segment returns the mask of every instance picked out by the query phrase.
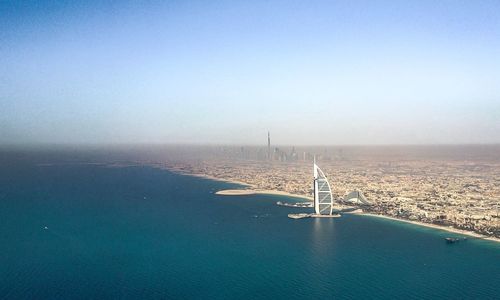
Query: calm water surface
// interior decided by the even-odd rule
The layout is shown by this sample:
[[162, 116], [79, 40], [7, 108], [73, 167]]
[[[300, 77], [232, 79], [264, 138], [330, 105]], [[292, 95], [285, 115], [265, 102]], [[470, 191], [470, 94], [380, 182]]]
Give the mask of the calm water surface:
[[114, 167], [75, 164], [40, 166], [14, 164], [0, 169], [0, 299], [102, 299], [106, 298], [139, 299], [310, 299], [314, 298], [331, 299], [498, 299], [500, 295], [500, 245], [480, 240], [470, 240], [453, 245], [444, 244], [443, 238], [452, 234], [378, 218], [346, 215], [338, 219], [315, 219], [293, 220], [286, 218], [287, 213], [305, 210], [275, 206], [275, 201], [295, 201], [284, 196], [214, 196], [216, 190], [237, 187], [231, 184], [178, 175], [162, 170], [145, 167]]

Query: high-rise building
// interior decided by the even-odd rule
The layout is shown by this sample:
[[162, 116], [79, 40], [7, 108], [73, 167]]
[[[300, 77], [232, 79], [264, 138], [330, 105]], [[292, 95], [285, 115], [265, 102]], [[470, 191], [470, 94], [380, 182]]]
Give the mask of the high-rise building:
[[294, 161], [298, 160], [298, 155], [295, 150], [295, 148], [293, 145], [290, 155], [290, 160]]
[[323, 172], [316, 163], [316, 159], [314, 157], [313, 161], [314, 189], [314, 203], [315, 213], [319, 215], [332, 215], [333, 211], [333, 197], [330, 185], [327, 178]]
[[267, 154], [268, 154], [267, 156], [268, 160], [271, 160], [271, 146], [270, 137], [270, 133], [268, 130], [268, 149]]

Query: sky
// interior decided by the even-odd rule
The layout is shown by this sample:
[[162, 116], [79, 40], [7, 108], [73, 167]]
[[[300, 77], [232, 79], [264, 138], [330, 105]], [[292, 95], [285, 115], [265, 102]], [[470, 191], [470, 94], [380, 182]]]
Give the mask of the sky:
[[0, 144], [135, 143], [234, 144], [266, 144], [269, 130], [274, 144], [291, 145], [426, 144], [500, 143], [500, 1], [313, 1], [111, 1], [81, 1], [0, 1]]

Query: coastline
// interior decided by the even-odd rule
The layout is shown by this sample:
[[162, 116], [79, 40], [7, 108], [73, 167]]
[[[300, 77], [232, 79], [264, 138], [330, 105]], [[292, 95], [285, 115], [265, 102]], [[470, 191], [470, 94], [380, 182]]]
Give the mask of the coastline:
[[301, 196], [294, 194], [293, 194], [286, 192], [271, 190], [249, 189], [230, 189], [226, 190], [221, 190], [216, 192], [215, 194], [220, 195], [231, 195], [229, 196], [246, 195], [262, 194], [273, 195], [278, 195], [291, 197], [298, 198], [310, 201], [312, 201], [312, 197]]
[[[294, 194], [282, 191], [272, 190], [264, 190], [256, 188], [254, 185], [239, 181], [219, 178], [203, 174], [197, 174], [189, 173], [172, 168], [166, 168], [167, 170], [184, 175], [190, 176], [212, 180], [217, 181], [235, 184], [241, 185], [245, 187], [244, 189], [231, 189], [226, 191], [248, 190], [248, 193], [235, 193], [231, 195], [240, 195], [261, 194], [276, 195], [287, 196], [312, 201], [314, 198], [302, 195]], [[229, 195], [229, 193], [219, 193], [222, 191], [218, 191], [219, 195], [225, 195], [223, 194]]]
[[293, 194], [287, 192], [271, 190], [257, 190], [256, 193], [259, 194], [278, 195], [286, 196], [303, 199], [305, 200], [312, 201], [313, 199], [314, 198], [305, 196], [301, 195]]
[[[459, 229], [452, 227], [433, 224], [403, 219], [390, 216], [361, 212], [355, 213], [362, 216], [376, 217], [396, 221], [408, 223], [413, 225], [425, 227], [449, 232], [464, 235], [475, 238], [485, 240], [496, 242], [500, 242], [500, 238], [493, 237], [487, 236], [471, 231]], [[278, 195], [299, 198], [311, 201], [312, 197], [303, 196], [303, 195], [292, 194], [287, 192], [272, 190], [260, 190], [255, 188], [255, 186], [240, 181], [224, 179], [219, 178], [202, 174], [193, 174], [184, 172], [174, 169], [168, 169], [168, 170], [185, 175], [208, 179], [211, 180], [224, 182], [237, 184], [248, 187], [250, 192], [247, 194], [259, 194]], [[245, 193], [233, 194], [236, 195], [245, 195]]]
[[167, 170], [171, 171], [184, 175], [190, 176], [207, 179], [211, 180], [218, 181], [235, 184], [241, 185], [248, 188], [254, 188], [254, 186], [250, 184], [239, 181], [233, 180], [228, 180], [215, 177], [203, 174], [194, 174], [188, 173], [174, 169], [169, 169]]
[[486, 236], [475, 232], [459, 229], [452, 227], [433, 224], [416, 221], [408, 220], [389, 216], [370, 213], [366, 213], [356, 213], [359, 215], [373, 217], [381, 218], [390, 220], [402, 222], [414, 225], [435, 229], [441, 230], [462, 235], [466, 235], [470, 237], [497, 242], [500, 242], [500, 238]]

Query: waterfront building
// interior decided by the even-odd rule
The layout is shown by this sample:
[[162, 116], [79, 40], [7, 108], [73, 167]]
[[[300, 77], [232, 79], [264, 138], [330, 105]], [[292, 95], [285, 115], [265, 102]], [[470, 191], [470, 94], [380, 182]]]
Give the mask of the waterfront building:
[[330, 185], [325, 175], [321, 169], [317, 165], [314, 158], [313, 168], [314, 180], [314, 205], [315, 213], [319, 215], [332, 215], [333, 211], [333, 197]]
[[271, 160], [271, 144], [270, 137], [270, 133], [268, 130], [268, 145], [267, 156], [268, 160]]
[[362, 205], [371, 205], [371, 204], [366, 198], [361, 191], [357, 190], [356, 190], [349, 193], [344, 197], [343, 201], [351, 204]]

